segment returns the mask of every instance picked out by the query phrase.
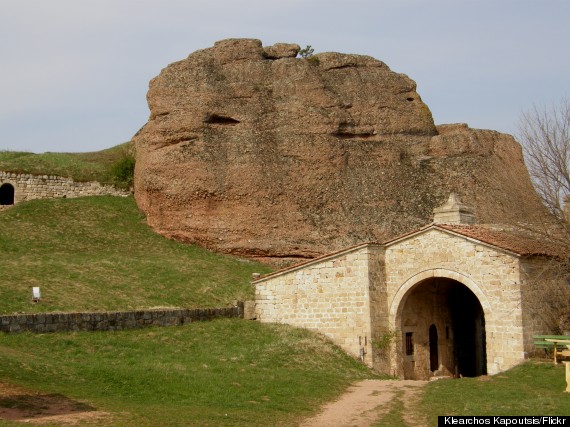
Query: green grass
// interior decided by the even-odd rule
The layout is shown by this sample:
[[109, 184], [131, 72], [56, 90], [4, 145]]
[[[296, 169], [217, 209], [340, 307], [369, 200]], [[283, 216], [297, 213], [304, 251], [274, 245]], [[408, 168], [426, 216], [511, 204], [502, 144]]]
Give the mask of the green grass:
[[430, 383], [425, 387], [420, 411], [424, 412], [431, 426], [437, 426], [437, 415], [521, 415], [570, 415], [570, 396], [564, 392], [566, 388], [564, 365], [555, 366], [551, 363], [533, 361], [525, 363], [506, 372], [490, 377], [464, 378], [457, 380], [442, 380]]
[[56, 153], [50, 152], [38, 154], [28, 152], [0, 151], [0, 170], [8, 172], [21, 173], [27, 173], [37, 175], [53, 175], [70, 177], [77, 181], [96, 181], [108, 184], [117, 184], [116, 179], [116, 168], [120, 161], [131, 156], [132, 148], [130, 143], [125, 143], [108, 149], [96, 152], [82, 153]]
[[[0, 314], [23, 312], [121, 310], [157, 307], [220, 307], [229, 305], [235, 300], [253, 299], [254, 291], [250, 281], [253, 272], [266, 273], [271, 269], [261, 264], [228, 256], [218, 255], [198, 247], [168, 240], [154, 233], [147, 225], [133, 198], [105, 196], [70, 199], [37, 200], [18, 204], [0, 213]], [[31, 289], [34, 285], [41, 287], [42, 301], [38, 304], [31, 303]]]
[[295, 425], [299, 419], [315, 412], [322, 403], [337, 396], [354, 380], [373, 377], [369, 370], [323, 338], [307, 331], [283, 325], [274, 325], [234, 319], [225, 319], [176, 327], [101, 333], [95, 332], [35, 335], [23, 334], [2, 336], [0, 343], [0, 381], [15, 383], [46, 393], [59, 393], [111, 414], [101, 425], [176, 426], [260, 426]]

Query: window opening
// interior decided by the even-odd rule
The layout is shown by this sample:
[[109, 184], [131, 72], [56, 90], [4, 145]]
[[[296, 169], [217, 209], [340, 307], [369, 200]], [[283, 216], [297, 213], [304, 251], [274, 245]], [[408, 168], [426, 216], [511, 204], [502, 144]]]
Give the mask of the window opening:
[[413, 337], [413, 333], [412, 332], [408, 332], [405, 334], [406, 354], [407, 355], [413, 355], [414, 353]]

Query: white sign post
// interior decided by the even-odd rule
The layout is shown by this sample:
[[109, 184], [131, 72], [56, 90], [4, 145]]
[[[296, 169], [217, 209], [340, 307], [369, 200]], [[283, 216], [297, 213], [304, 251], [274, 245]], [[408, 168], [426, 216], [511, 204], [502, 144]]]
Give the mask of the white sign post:
[[40, 288], [38, 287], [33, 287], [32, 290], [32, 298], [33, 302], [39, 302], [40, 298], [41, 300], [41, 295]]

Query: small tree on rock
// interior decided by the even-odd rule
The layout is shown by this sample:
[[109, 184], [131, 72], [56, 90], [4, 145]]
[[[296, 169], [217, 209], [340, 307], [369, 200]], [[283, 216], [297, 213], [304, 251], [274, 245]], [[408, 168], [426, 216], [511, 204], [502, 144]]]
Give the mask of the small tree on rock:
[[311, 45], [307, 45], [303, 50], [302, 48], [299, 52], [299, 56], [300, 54], [301, 58], [307, 59], [313, 56], [314, 52], [314, 50]]

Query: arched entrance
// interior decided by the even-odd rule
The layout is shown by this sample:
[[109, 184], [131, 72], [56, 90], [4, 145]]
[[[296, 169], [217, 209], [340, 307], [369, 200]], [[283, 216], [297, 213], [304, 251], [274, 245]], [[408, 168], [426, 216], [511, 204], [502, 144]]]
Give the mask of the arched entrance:
[[402, 333], [402, 347], [399, 352], [402, 356], [403, 376], [408, 379], [427, 379], [433, 376], [477, 376], [486, 374], [486, 348], [484, 311], [477, 297], [467, 286], [456, 280], [444, 277], [430, 277], [419, 282], [409, 289], [402, 300], [398, 309], [399, 328]]
[[0, 186], [0, 205], [12, 205], [14, 204], [14, 200], [15, 192], [14, 188], [11, 184], [7, 183], [5, 183]]

